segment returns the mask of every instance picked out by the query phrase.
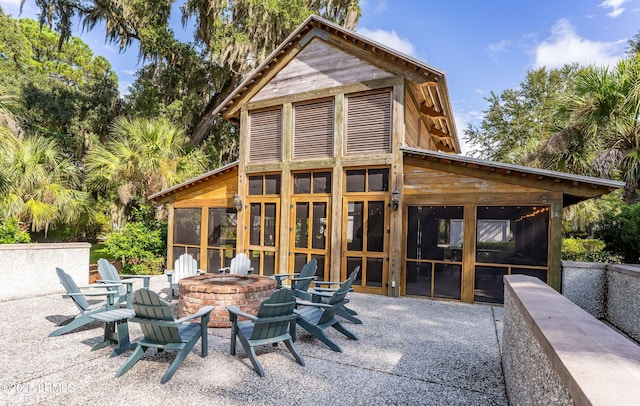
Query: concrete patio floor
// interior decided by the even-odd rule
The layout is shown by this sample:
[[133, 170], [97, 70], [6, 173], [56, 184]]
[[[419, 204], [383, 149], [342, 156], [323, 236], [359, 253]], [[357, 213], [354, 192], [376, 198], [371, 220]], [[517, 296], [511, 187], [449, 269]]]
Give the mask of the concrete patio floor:
[[[267, 375], [262, 379], [255, 373], [240, 344], [236, 357], [229, 355], [230, 329], [209, 329], [209, 356], [201, 358], [199, 343], [169, 382], [163, 385], [159, 381], [176, 354], [170, 351], [159, 354], [151, 349], [125, 376], [115, 379], [115, 372], [132, 351], [110, 358], [111, 347], [91, 352], [91, 347], [102, 339], [103, 325], [97, 322], [63, 336], [49, 338], [57, 323], [78, 312], [71, 300], [54, 295], [3, 302], [0, 306], [0, 366], [0, 404], [141, 404], [286, 405], [409, 405], [507, 405], [500, 353], [503, 312], [502, 306], [476, 305], [412, 298], [393, 298], [352, 293], [350, 306], [360, 314], [364, 324], [342, 323], [359, 337], [359, 341], [350, 340], [333, 329], [327, 333], [343, 348], [343, 353], [334, 352], [299, 327], [296, 344], [307, 366], [298, 365], [282, 343], [276, 348], [268, 346], [258, 350], [258, 357]], [[166, 298], [168, 285], [164, 276], [153, 277], [151, 288]], [[142, 336], [137, 323], [130, 323], [130, 336], [134, 341]]]

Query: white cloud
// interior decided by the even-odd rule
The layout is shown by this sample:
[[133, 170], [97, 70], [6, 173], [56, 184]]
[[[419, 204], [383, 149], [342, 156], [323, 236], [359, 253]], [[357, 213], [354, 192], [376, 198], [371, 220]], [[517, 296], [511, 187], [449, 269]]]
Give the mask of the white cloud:
[[408, 39], [400, 37], [395, 31], [375, 30], [370, 30], [366, 28], [358, 28], [357, 33], [389, 47], [394, 50], [398, 51], [411, 56], [415, 56], [415, 47]]
[[550, 38], [537, 46], [535, 50], [535, 58], [534, 67], [539, 68], [543, 66], [550, 68], [557, 68], [570, 63], [578, 63], [582, 65], [608, 65], [614, 63], [622, 57], [622, 54], [620, 45], [626, 42], [623, 40], [612, 42], [594, 41], [580, 37], [575, 31], [574, 27], [565, 19], [559, 19], [552, 28]]
[[613, 18], [617, 17], [623, 13], [625, 9], [626, 8], [622, 7], [624, 3], [625, 3], [629, 0], [606, 0], [600, 4], [599, 7], [607, 8], [611, 8], [612, 9], [607, 15]]
[[505, 40], [502, 40], [496, 43], [490, 44], [487, 47], [492, 54], [498, 53], [504, 51], [505, 51], [509, 44], [509, 41]]

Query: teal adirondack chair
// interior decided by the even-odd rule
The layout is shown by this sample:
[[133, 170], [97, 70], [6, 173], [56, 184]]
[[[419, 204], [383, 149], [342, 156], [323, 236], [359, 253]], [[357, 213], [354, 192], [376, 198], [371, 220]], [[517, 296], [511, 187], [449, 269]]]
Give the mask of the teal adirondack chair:
[[311, 300], [312, 296], [308, 293], [311, 283], [317, 280], [316, 272], [317, 268], [317, 260], [313, 257], [309, 262], [305, 264], [299, 273], [289, 274], [275, 274], [273, 275], [277, 282], [279, 287], [283, 287], [282, 282], [285, 279], [289, 279], [291, 283], [291, 289], [293, 292], [294, 296], [304, 300]]
[[219, 273], [236, 274], [250, 274], [255, 270], [251, 265], [250, 259], [243, 253], [239, 253], [232, 259], [229, 267], [224, 267], [219, 269]]
[[[231, 343], [230, 354], [235, 355], [236, 351], [236, 337], [238, 337], [251, 361], [256, 372], [263, 378], [264, 370], [257, 358], [254, 347], [270, 344], [275, 345], [279, 342], [283, 342], [299, 364], [305, 366], [304, 361], [294, 345], [290, 333], [291, 325], [295, 325], [295, 321], [298, 317], [294, 312], [296, 301], [291, 290], [287, 289], [274, 290], [270, 297], [261, 303], [257, 316], [250, 315], [233, 306], [227, 306], [232, 323]], [[239, 321], [237, 317], [244, 317], [250, 320]]]
[[297, 303], [305, 306], [294, 311], [300, 316], [296, 321], [296, 323], [291, 325], [291, 336], [295, 341], [296, 333], [295, 329], [297, 324], [327, 345], [333, 350], [338, 352], [342, 352], [340, 346], [327, 336], [324, 330], [331, 326], [349, 338], [357, 340], [357, 337], [343, 326], [336, 318], [336, 314], [349, 300], [345, 298], [351, 287], [352, 280], [348, 279], [330, 296], [326, 303], [318, 302], [311, 302], [300, 300]]
[[174, 269], [165, 271], [168, 278], [169, 286], [169, 300], [173, 300], [174, 292], [177, 292], [179, 287], [178, 282], [183, 278], [204, 274], [206, 273], [199, 269], [197, 262], [191, 255], [186, 253], [181, 255], [174, 263]]
[[126, 279], [143, 279], [143, 285], [145, 288], [149, 288], [150, 279], [151, 275], [120, 275], [115, 267], [105, 259], [102, 258], [98, 260], [98, 269], [101, 279], [97, 281], [99, 283], [120, 284], [116, 289], [118, 293], [118, 303], [122, 303], [126, 302], [128, 308], [131, 308], [131, 303], [133, 296], [133, 285], [134, 281]]
[[[336, 315], [337, 315], [355, 324], [362, 324], [362, 321], [357, 316], [358, 313], [344, 305], [336, 311]], [[311, 293], [316, 299], [320, 299], [320, 301], [326, 302], [338, 288], [331, 288], [319, 286], [316, 286]], [[352, 272], [349, 277], [350, 283], [351, 285], [355, 280], [360, 270], [360, 266], [357, 266]], [[345, 283], [343, 282], [321, 282], [316, 282], [316, 285], [330, 286]], [[352, 287], [349, 291], [353, 291]]]
[[[168, 302], [161, 300], [156, 292], [146, 289], [139, 289], [134, 293], [133, 309], [136, 315], [129, 321], [140, 323], [144, 338], [139, 341], [134, 351], [127, 361], [118, 370], [115, 377], [120, 377], [135, 365], [142, 357], [147, 348], [155, 348], [159, 351], [167, 349], [178, 350], [176, 357], [160, 380], [163, 384], [170, 380], [197, 342], [201, 339], [201, 356], [206, 357], [208, 353], [207, 326], [213, 306], [204, 306], [195, 314], [175, 320], [173, 316]], [[186, 321], [200, 318], [200, 323], [191, 323]]]
[[[109, 289], [113, 289], [119, 286], [115, 284], [98, 284], [81, 287], [84, 288], [98, 288], [103, 290], [99, 292], [82, 292], [71, 276], [66, 273], [60, 268], [56, 268], [57, 275], [66, 292], [62, 297], [65, 298], [71, 298], [80, 311], [80, 313], [74, 317], [63, 322], [60, 327], [49, 334], [49, 337], [55, 337], [72, 331], [80, 327], [95, 321], [90, 315], [103, 312], [117, 308], [116, 300], [117, 292]], [[105, 295], [107, 300], [96, 304], [89, 304], [87, 297], [104, 297]]]

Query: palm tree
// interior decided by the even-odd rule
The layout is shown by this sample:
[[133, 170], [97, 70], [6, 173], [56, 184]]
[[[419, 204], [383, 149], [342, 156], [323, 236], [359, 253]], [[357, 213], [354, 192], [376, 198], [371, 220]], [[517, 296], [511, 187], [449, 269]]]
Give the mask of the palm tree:
[[572, 147], [564, 159], [569, 160], [586, 154], [590, 157], [592, 166], [600, 176], [621, 178], [626, 182], [624, 198], [628, 203], [635, 199], [640, 177], [640, 56], [636, 56], [618, 62], [613, 68], [600, 68], [592, 67], [579, 74], [574, 94], [568, 98], [567, 106], [570, 112], [569, 126], [557, 135], [573, 138], [573, 142], [565, 143]]
[[147, 196], [202, 173], [206, 166], [206, 157], [200, 150], [191, 148], [184, 132], [165, 119], [131, 119], [122, 118], [115, 121], [111, 128], [110, 137], [104, 145], [99, 145], [90, 150], [86, 159], [86, 183], [89, 189], [112, 197], [115, 205], [112, 215], [116, 228], [121, 227], [125, 217], [133, 206], [144, 202]]
[[0, 197], [0, 215], [19, 219], [22, 231], [47, 231], [52, 224], [59, 224], [72, 222], [78, 219], [88, 205], [89, 195], [80, 190], [80, 170], [74, 162], [64, 156], [56, 141], [39, 136], [27, 136], [21, 140], [7, 132], [1, 132], [0, 137], [0, 144], [2, 144], [2, 155], [0, 162], [2, 169], [2, 177], [6, 180], [5, 191]]

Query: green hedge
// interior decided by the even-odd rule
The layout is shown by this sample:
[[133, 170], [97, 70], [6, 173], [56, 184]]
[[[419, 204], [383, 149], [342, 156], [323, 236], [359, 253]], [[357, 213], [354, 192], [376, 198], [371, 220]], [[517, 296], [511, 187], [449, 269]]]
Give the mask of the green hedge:
[[620, 256], [612, 254], [604, 250], [605, 248], [605, 244], [602, 240], [594, 239], [563, 238], [562, 243], [562, 259], [567, 261], [588, 262], [611, 263], [621, 263], [622, 259]]

